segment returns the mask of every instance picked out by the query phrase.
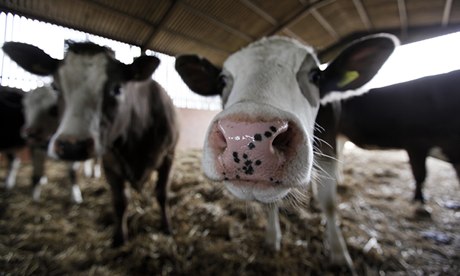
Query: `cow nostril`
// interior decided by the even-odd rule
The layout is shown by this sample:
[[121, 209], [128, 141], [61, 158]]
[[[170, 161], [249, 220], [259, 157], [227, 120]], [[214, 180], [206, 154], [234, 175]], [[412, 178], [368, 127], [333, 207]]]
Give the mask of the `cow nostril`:
[[273, 149], [279, 152], [287, 152], [290, 147], [291, 147], [292, 139], [293, 132], [291, 127], [287, 127], [289, 128], [287, 130], [283, 132], [278, 134], [274, 139], [272, 143], [272, 145]]
[[216, 127], [214, 131], [212, 133], [210, 138], [211, 146], [219, 153], [220, 153], [224, 152], [227, 147], [227, 141], [225, 136], [222, 130], [217, 127]]

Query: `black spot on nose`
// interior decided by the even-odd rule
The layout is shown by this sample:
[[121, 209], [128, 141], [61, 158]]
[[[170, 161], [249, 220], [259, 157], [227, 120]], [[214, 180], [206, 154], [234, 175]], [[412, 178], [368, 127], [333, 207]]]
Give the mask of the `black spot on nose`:
[[252, 142], [248, 144], [248, 148], [252, 150], [253, 149], [255, 148], [254, 142], [253, 144]]
[[273, 126], [271, 126], [270, 129], [272, 132], [276, 132], [277, 130], [277, 128]]
[[268, 131], [267, 130], [264, 134], [266, 138], [267, 137], [268, 138], [272, 136], [272, 132]]
[[261, 161], [261, 160], [256, 160], [255, 163], [255, 165], [259, 166], [259, 164], [260, 166], [262, 162]]
[[254, 136], [254, 140], [257, 141], [261, 141], [262, 139], [262, 138], [261, 134], [255, 134]]

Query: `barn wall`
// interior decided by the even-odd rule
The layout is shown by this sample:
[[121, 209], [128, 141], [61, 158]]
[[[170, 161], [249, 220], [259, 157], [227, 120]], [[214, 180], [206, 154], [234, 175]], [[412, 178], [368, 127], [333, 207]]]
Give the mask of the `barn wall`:
[[178, 149], [182, 150], [186, 149], [197, 148], [202, 148], [206, 131], [212, 119], [219, 111], [211, 110], [201, 110], [193, 109], [177, 108], [181, 127]]
[[[177, 108], [178, 113], [181, 127], [180, 132], [180, 137], [178, 147], [178, 149], [182, 150], [193, 149], [201, 149], [203, 145], [204, 141], [205, 134], [208, 126], [213, 118], [219, 111], [202, 110], [194, 109]], [[19, 151], [19, 156], [24, 163], [30, 162], [30, 156], [27, 148]], [[5, 161], [4, 159], [4, 155], [0, 153], [0, 163], [3, 165]]]

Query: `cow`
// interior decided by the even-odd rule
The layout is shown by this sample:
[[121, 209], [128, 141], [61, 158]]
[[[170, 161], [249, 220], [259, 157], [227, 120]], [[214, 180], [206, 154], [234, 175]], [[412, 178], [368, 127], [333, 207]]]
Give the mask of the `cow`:
[[424, 204], [425, 200], [422, 189], [427, 173], [425, 161], [428, 155], [452, 163], [460, 181], [460, 121], [456, 113], [460, 107], [460, 94], [457, 89], [460, 85], [460, 69], [451, 72], [417, 79], [384, 87], [372, 89], [362, 96], [346, 99], [341, 102], [322, 107], [324, 111], [320, 109], [319, 114], [325, 118], [330, 118], [327, 126], [322, 126], [327, 130], [322, 134], [332, 139], [323, 138], [333, 145], [332, 138], [342, 136], [364, 149], [402, 149], [407, 152], [415, 183], [414, 201]]
[[276, 36], [261, 39], [229, 56], [221, 68], [196, 55], [179, 55], [176, 60], [175, 68], [189, 88], [196, 93], [206, 96], [220, 95], [222, 99], [223, 111], [216, 115], [210, 124], [204, 144], [202, 166], [207, 177], [216, 181], [223, 181], [227, 189], [239, 199], [257, 201], [268, 205], [268, 225], [265, 239], [275, 250], [279, 250], [281, 236], [279, 223], [277, 202], [294, 190], [305, 190], [312, 177], [318, 183], [314, 189], [327, 219], [327, 233], [332, 263], [345, 264], [353, 270], [352, 261], [339, 228], [336, 224], [336, 214], [335, 207], [336, 187], [332, 177], [335, 172], [336, 160], [328, 156], [329, 147], [322, 144], [316, 153], [313, 145], [314, 139], [315, 119], [321, 102], [334, 101], [361, 91], [355, 91], [371, 79], [394, 50], [397, 40], [392, 35], [380, 34], [364, 38], [350, 45], [323, 71], [319, 68], [320, 64], [312, 48], [292, 39]]
[[[46, 183], [46, 177], [44, 177], [45, 162], [48, 143], [52, 134], [55, 132], [58, 126], [57, 95], [53, 88], [47, 85], [35, 89], [25, 94], [22, 102], [24, 110], [25, 122], [22, 131], [22, 136], [26, 139], [29, 146], [32, 158], [33, 168], [32, 176], [33, 198], [34, 201], [40, 201], [41, 189], [42, 184]], [[71, 201], [79, 205], [83, 201], [81, 191], [78, 184], [76, 174], [79, 167], [79, 162], [66, 162], [68, 176], [70, 183], [70, 187]]]
[[[46, 182], [44, 171], [46, 151], [47, 137], [55, 131], [57, 127], [56, 100], [55, 92], [52, 92], [51, 87], [46, 86], [37, 88], [26, 93], [22, 90], [8, 87], [0, 86], [0, 123], [3, 133], [0, 139], [0, 151], [6, 154], [8, 164], [7, 175], [5, 182], [5, 187], [8, 191], [15, 186], [17, 173], [20, 167], [21, 159], [15, 156], [19, 150], [28, 148], [31, 155], [32, 167], [33, 169], [31, 182], [32, 190], [32, 197], [34, 201], [39, 201], [41, 192], [41, 184]], [[78, 186], [76, 178], [76, 165], [69, 163], [68, 168], [68, 175], [72, 184], [71, 193], [71, 201], [78, 204], [82, 202], [81, 192]]]
[[112, 245], [117, 246], [124, 244], [128, 238], [127, 216], [126, 212], [128, 197], [125, 182], [129, 182], [133, 188], [140, 190], [145, 182], [149, 180], [153, 171], [157, 170], [156, 197], [161, 209], [161, 229], [167, 233], [171, 232], [170, 221], [167, 203], [167, 190], [174, 158], [175, 149], [178, 139], [178, 121], [174, 106], [166, 91], [150, 77], [160, 63], [157, 57], [143, 55], [134, 59], [131, 64], [124, 64], [114, 58], [114, 52], [109, 48], [89, 42], [80, 42], [66, 41], [67, 49], [63, 60], [52, 58], [42, 50], [29, 44], [14, 42], [6, 42], [3, 47], [4, 52], [26, 70], [37, 75], [49, 75], [53, 77], [53, 85], [58, 92], [58, 108], [60, 115], [60, 123], [48, 146], [48, 154], [53, 157], [64, 160], [80, 161], [95, 157], [101, 157], [105, 176], [111, 188], [115, 218], [115, 224]]
[[0, 126], [2, 129], [2, 134], [0, 137], [0, 152], [5, 154], [7, 162], [7, 174], [5, 180], [5, 188], [10, 189], [16, 184], [16, 176], [20, 166], [20, 159], [16, 157], [16, 152], [26, 146], [26, 142], [21, 135], [21, 129], [24, 123], [24, 119], [22, 102], [25, 92], [19, 89], [2, 86], [0, 86]]

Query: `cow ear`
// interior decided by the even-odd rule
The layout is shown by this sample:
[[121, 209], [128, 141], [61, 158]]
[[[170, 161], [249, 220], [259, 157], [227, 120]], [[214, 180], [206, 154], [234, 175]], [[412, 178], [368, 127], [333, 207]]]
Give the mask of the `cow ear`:
[[150, 56], [143, 55], [136, 58], [132, 63], [127, 66], [125, 73], [125, 81], [142, 81], [152, 76], [152, 75], [159, 65], [160, 61], [156, 56]]
[[398, 39], [394, 36], [389, 34], [378, 34], [368, 36], [353, 42], [343, 50], [337, 58], [333, 60], [322, 74], [319, 85], [322, 97], [333, 91], [339, 92], [358, 89], [372, 79], [383, 65], [399, 43]]
[[23, 43], [17, 42], [5, 42], [2, 48], [4, 52], [14, 61], [21, 67], [25, 70], [31, 73], [42, 76], [47, 76], [53, 74], [57, 70], [60, 60], [52, 58], [42, 50], [35, 46]]
[[215, 66], [206, 59], [195, 55], [181, 55], [176, 58], [175, 67], [176, 71], [178, 72], [182, 79], [192, 91], [200, 95], [207, 96], [220, 95], [222, 91], [223, 87], [220, 80], [221, 69]]

